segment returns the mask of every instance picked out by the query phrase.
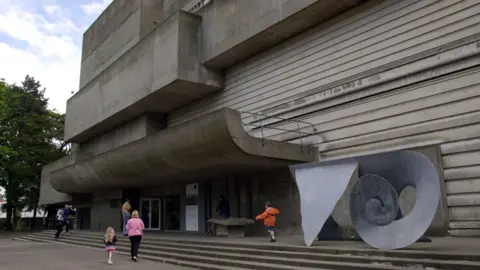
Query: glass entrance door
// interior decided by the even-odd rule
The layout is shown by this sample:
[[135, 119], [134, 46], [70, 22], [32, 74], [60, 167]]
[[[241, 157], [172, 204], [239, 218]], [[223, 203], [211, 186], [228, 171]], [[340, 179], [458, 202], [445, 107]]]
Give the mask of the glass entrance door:
[[145, 229], [154, 230], [160, 230], [160, 223], [161, 225], [160, 219], [161, 203], [160, 199], [142, 199], [140, 203], [140, 216], [145, 225]]

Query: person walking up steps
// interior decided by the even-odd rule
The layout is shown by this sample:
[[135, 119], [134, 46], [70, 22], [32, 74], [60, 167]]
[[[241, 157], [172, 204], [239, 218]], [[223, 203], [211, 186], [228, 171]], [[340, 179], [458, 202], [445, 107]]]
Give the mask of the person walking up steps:
[[112, 257], [113, 253], [116, 249], [115, 244], [116, 246], [117, 238], [114, 230], [112, 227], [108, 227], [106, 231], [105, 238], [104, 236], [105, 249], [108, 253], [108, 264], [110, 265], [114, 264], [112, 262]]
[[69, 233], [70, 227], [70, 223], [69, 219], [71, 208], [71, 206], [67, 205], [65, 205], [65, 208], [63, 210], [63, 225], [61, 226], [65, 226], [65, 235], [70, 235], [70, 231]]
[[126, 227], [131, 244], [131, 259], [136, 262], [137, 260], [138, 252], [141, 240], [142, 240], [143, 236], [144, 225], [143, 221], [139, 218], [139, 214], [137, 210], [136, 210], [132, 212], [132, 218], [127, 222]]
[[56, 226], [55, 240], [58, 240], [61, 232], [62, 232], [64, 224], [64, 219], [63, 210], [61, 209], [60, 208], [57, 212], [55, 219], [55, 228]]
[[266, 202], [265, 205], [265, 211], [261, 214], [256, 217], [256, 220], [264, 220], [264, 225], [265, 225], [270, 236], [270, 242], [276, 242], [275, 231], [276, 221], [276, 217], [279, 213], [279, 210], [273, 207], [272, 206], [270, 202]]
[[130, 200], [127, 198], [122, 206], [121, 212], [122, 210], [123, 226], [122, 236], [127, 236], [128, 234], [126, 227], [126, 225], [131, 216], [130, 213], [131, 209]]

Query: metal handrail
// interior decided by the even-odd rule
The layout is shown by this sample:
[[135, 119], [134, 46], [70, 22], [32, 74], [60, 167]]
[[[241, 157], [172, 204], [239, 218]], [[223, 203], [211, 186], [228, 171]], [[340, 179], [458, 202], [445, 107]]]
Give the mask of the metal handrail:
[[286, 121], [294, 123], [302, 123], [311, 126], [314, 133], [317, 130], [312, 123], [300, 120], [294, 120], [286, 118], [284, 118], [276, 116], [271, 116], [265, 115], [258, 113], [251, 112], [247, 111], [242, 111], [239, 113], [246, 114], [247, 114], [255, 116], [260, 116], [264, 118], [255, 121], [261, 122], [262, 120], [271, 119], [278, 119], [276, 120]]
[[[311, 123], [299, 120], [289, 119], [276, 116], [267, 116], [257, 113], [245, 111], [240, 111], [241, 114], [245, 114], [255, 116], [263, 116], [259, 121], [258, 119], [259, 124], [252, 123], [248, 123], [244, 122], [243, 117], [241, 121], [243, 125], [256, 127], [251, 130], [260, 129], [262, 138], [262, 145], [264, 145], [264, 138], [265, 140], [264, 132], [264, 128], [289, 132], [295, 132], [299, 134], [300, 142], [301, 147], [303, 152], [303, 136], [310, 136], [315, 134], [317, 130], [313, 124]], [[274, 119], [281, 120], [273, 124], [280, 122], [285, 122], [296, 123], [297, 127], [295, 130], [292, 130], [275, 127], [262, 125], [262, 121], [267, 119]], [[301, 131], [300, 124], [304, 124], [308, 125], [312, 127], [312, 132], [310, 133]]]

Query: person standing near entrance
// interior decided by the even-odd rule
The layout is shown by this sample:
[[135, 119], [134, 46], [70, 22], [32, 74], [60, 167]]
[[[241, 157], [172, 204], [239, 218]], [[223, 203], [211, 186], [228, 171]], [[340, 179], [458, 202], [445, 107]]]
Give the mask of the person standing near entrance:
[[137, 260], [138, 252], [141, 240], [142, 240], [143, 236], [144, 225], [143, 221], [139, 218], [139, 214], [137, 210], [136, 210], [131, 214], [132, 218], [127, 222], [126, 227], [128, 231], [128, 235], [131, 243], [131, 259], [136, 262]]
[[123, 225], [123, 230], [122, 234], [123, 236], [127, 236], [128, 234], [127, 230], [126, 225], [129, 220], [131, 215], [130, 216], [131, 207], [129, 199], [127, 198], [125, 202], [122, 206], [122, 214], [123, 222], [122, 227]]
[[228, 201], [225, 197], [224, 195], [220, 195], [220, 200], [217, 206], [216, 210], [219, 214], [220, 217], [224, 219], [228, 219], [230, 216], [229, 202]]

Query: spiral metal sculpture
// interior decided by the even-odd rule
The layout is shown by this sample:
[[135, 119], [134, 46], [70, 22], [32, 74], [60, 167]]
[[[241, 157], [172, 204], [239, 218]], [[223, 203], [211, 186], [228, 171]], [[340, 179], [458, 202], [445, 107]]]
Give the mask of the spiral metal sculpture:
[[[301, 202], [302, 222], [305, 244], [309, 247], [313, 242], [332, 213], [339, 200], [343, 197], [348, 196], [349, 214], [357, 233], [367, 244], [380, 249], [397, 249], [406, 247], [414, 243], [422, 237], [432, 222], [440, 200], [440, 179], [435, 167], [428, 158], [418, 152], [408, 151], [401, 151], [332, 161], [295, 165], [290, 167], [298, 186]], [[416, 201], [412, 211], [404, 216], [400, 211], [399, 202], [399, 195], [406, 187], [413, 187], [416, 191]], [[353, 175], [358, 168], [359, 180], [354, 184], [350, 194], [344, 194], [355, 175]]]

